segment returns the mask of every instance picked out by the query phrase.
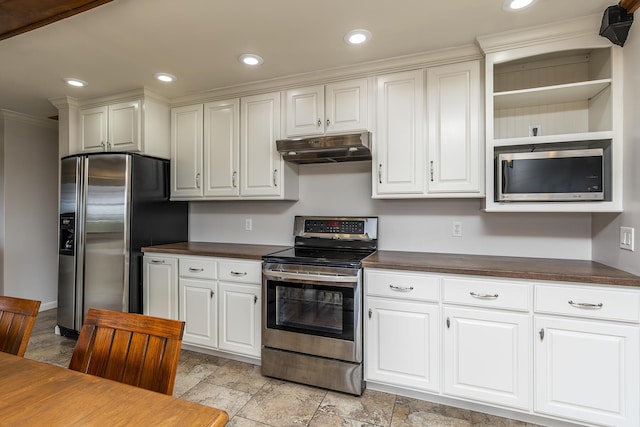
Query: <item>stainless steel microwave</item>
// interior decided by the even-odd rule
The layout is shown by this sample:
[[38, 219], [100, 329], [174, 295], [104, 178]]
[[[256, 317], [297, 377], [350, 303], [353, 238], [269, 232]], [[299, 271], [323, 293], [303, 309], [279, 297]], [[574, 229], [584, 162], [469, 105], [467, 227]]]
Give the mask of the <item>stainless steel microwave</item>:
[[501, 202], [514, 201], [591, 201], [604, 200], [604, 150], [600, 148], [590, 149], [502, 153], [498, 154], [496, 166], [496, 200]]

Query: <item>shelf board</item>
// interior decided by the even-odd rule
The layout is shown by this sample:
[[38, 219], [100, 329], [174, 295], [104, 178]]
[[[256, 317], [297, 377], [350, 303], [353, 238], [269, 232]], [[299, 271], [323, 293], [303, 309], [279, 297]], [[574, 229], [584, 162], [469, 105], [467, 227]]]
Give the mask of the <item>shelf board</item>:
[[589, 141], [593, 141], [613, 139], [613, 131], [600, 131], [598, 132], [589, 132], [552, 135], [545, 135], [534, 137], [521, 137], [513, 138], [493, 139], [493, 147], [507, 146], [526, 145], [554, 143], [570, 142]]
[[542, 87], [494, 93], [494, 108], [495, 110], [543, 105], [567, 103], [589, 100], [611, 85], [611, 79], [601, 79], [590, 81], [573, 83]]

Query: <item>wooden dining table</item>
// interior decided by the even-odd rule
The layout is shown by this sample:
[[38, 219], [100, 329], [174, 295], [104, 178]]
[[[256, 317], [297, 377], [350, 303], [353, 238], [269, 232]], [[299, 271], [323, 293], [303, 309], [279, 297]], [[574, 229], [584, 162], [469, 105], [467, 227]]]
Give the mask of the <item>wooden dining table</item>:
[[0, 426], [201, 426], [224, 426], [228, 419], [227, 413], [222, 410], [179, 399], [174, 397], [48, 364], [0, 352]]

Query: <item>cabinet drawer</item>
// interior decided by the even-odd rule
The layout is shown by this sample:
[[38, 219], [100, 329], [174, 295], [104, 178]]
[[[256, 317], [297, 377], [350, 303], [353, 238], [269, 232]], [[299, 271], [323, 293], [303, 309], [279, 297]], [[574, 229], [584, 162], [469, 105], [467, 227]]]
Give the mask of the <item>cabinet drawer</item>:
[[535, 312], [565, 315], [598, 319], [613, 320], [640, 323], [640, 292], [623, 291], [615, 289], [575, 287], [571, 286], [554, 286], [536, 285], [535, 290]]
[[180, 258], [179, 263], [179, 275], [182, 277], [190, 277], [206, 279], [214, 279], [217, 277], [216, 268], [216, 261], [205, 257], [199, 258]]
[[468, 279], [453, 277], [443, 277], [443, 288], [444, 302], [458, 304], [483, 307], [500, 308], [506, 309], [528, 311], [530, 298], [530, 286], [525, 283], [514, 283], [506, 281], [475, 279]]
[[438, 277], [422, 274], [391, 270], [379, 271], [365, 270], [365, 287], [367, 295], [372, 295], [411, 300], [427, 300], [438, 301], [440, 293], [439, 290], [440, 279]]
[[219, 261], [218, 266], [219, 271], [218, 274], [219, 281], [225, 281], [260, 284], [262, 281], [262, 262], [223, 261]]

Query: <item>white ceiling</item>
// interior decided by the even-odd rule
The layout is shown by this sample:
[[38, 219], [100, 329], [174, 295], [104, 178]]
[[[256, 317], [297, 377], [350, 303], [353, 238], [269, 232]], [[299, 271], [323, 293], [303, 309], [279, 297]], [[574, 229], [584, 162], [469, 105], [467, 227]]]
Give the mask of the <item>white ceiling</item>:
[[[80, 98], [112, 94], [145, 86], [168, 99], [212, 89], [311, 71], [321, 70], [436, 49], [473, 44], [476, 36], [602, 13], [606, 7], [615, 4], [615, 0], [540, 0], [525, 11], [507, 14], [502, 7], [502, 0], [142, 0], [115, 0], [110, 3], [24, 34], [0, 41], [0, 107], [41, 117], [58, 114], [47, 99], [64, 95]], [[348, 46], [342, 41], [346, 31], [363, 27], [373, 33], [373, 39], [365, 46]], [[250, 68], [238, 62], [237, 57], [243, 53], [257, 53], [266, 60], [260, 68]], [[179, 79], [170, 85], [154, 81], [153, 74], [161, 71], [175, 75]], [[69, 87], [61, 80], [65, 77], [75, 77], [88, 82], [89, 86], [81, 89]]]

